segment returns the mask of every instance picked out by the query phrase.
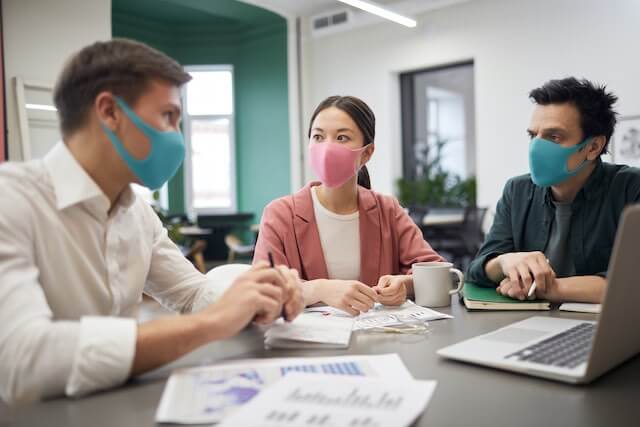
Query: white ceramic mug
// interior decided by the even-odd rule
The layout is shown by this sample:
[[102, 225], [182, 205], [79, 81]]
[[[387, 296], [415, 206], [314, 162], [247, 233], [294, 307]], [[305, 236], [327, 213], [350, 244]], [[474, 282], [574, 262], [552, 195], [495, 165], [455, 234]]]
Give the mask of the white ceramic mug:
[[[453, 268], [453, 263], [443, 262], [422, 262], [413, 264], [412, 268], [413, 272], [413, 282], [415, 297], [415, 304], [427, 307], [444, 307], [451, 305], [451, 296], [460, 292], [464, 284], [464, 275], [460, 270]], [[458, 289], [452, 289], [453, 283], [451, 272], [456, 274], [459, 280]]]

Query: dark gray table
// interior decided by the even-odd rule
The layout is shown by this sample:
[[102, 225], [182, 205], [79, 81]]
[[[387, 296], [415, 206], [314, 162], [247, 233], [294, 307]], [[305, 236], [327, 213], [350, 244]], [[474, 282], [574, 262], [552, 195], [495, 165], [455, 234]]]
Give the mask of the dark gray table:
[[439, 348], [534, 315], [574, 318], [592, 320], [595, 315], [559, 312], [466, 312], [456, 299], [451, 309], [441, 310], [453, 314], [455, 319], [430, 322], [431, 332], [425, 336], [382, 334], [355, 334], [350, 349], [342, 351], [269, 351], [263, 349], [261, 334], [256, 330], [248, 330], [231, 340], [206, 346], [165, 368], [133, 381], [118, 389], [104, 392], [80, 399], [58, 399], [23, 408], [11, 409], [0, 407], [0, 425], [33, 426], [154, 426], [154, 416], [167, 376], [172, 368], [210, 363], [228, 358], [336, 355], [345, 354], [376, 354], [397, 352], [416, 379], [433, 379], [438, 381], [436, 392], [426, 411], [415, 424], [419, 426], [605, 426], [640, 426], [640, 357], [636, 357], [588, 386], [573, 386], [441, 359], [434, 353]]

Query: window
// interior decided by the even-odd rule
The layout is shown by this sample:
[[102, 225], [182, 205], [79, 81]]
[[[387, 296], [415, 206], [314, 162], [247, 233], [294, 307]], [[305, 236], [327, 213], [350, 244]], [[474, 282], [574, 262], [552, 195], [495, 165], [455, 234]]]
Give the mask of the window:
[[187, 154], [185, 161], [185, 200], [188, 213], [197, 214], [235, 213], [237, 209], [236, 187], [233, 89], [233, 70], [231, 66], [195, 66], [186, 68], [193, 79], [184, 86], [184, 129]]
[[472, 62], [401, 74], [401, 88], [403, 127], [403, 177], [410, 180], [421, 179], [433, 173], [433, 169], [446, 172], [450, 175], [464, 179], [475, 176], [474, 87]]

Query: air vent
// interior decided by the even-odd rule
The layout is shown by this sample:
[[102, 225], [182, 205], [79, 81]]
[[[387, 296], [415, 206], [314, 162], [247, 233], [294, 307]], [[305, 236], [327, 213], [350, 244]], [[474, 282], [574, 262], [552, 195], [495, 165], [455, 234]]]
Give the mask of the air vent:
[[311, 17], [312, 31], [315, 34], [319, 34], [330, 33], [334, 29], [342, 28], [350, 23], [351, 19], [351, 15], [350, 11], [345, 9], [346, 10], [335, 11]]
[[331, 24], [334, 25], [345, 23], [348, 21], [348, 16], [346, 10], [342, 12], [338, 13], [331, 16]]
[[313, 23], [313, 28], [316, 30], [328, 27], [330, 24], [330, 18], [325, 16], [326, 17], [321, 17], [314, 20]]

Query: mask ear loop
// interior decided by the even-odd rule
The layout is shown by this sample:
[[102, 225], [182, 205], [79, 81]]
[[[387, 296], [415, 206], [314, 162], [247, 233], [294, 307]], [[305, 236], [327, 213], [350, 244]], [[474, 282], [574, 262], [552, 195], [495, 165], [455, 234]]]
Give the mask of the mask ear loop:
[[[591, 161], [586, 158], [585, 159], [581, 164], [577, 166], [574, 170], [570, 171], [567, 164], [565, 162], [564, 169], [565, 167], [565, 172], [570, 174], [573, 176], [580, 172], [587, 164], [591, 162]], [[578, 144], [578, 146], [582, 145], [582, 147], [580, 147], [574, 152], [579, 152], [587, 148], [589, 144], [593, 142], [594, 138], [590, 138], [585, 138], [585, 140]]]
[[[364, 166], [368, 163], [372, 155], [370, 155], [368, 160], [364, 163], [357, 167], [356, 173], [359, 173]], [[373, 143], [368, 143], [370, 144], [367, 144], [361, 148], [363, 155], [366, 151], [366, 149], [369, 145], [373, 145]]]

